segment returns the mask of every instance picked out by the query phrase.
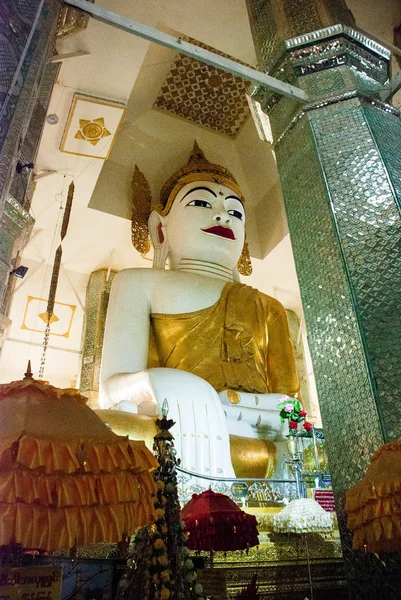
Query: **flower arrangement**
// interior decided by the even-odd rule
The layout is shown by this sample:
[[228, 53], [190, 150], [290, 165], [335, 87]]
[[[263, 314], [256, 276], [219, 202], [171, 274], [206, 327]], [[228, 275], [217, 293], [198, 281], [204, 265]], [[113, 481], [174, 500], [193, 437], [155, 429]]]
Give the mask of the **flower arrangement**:
[[[289, 431], [289, 435], [296, 436], [300, 435], [304, 437], [311, 437], [312, 433], [312, 424], [306, 420], [307, 414], [303, 409], [301, 404], [298, 400], [287, 396], [283, 396], [283, 400], [276, 406], [280, 411], [280, 418], [282, 423], [288, 420]], [[300, 430], [300, 425], [303, 428]]]

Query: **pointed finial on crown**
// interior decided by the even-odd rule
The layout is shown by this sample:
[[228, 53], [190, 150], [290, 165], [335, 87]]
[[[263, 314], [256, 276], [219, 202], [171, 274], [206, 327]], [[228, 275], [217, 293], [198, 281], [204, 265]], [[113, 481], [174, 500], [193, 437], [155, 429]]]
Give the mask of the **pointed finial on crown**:
[[195, 140], [193, 148], [191, 154], [189, 158], [188, 163], [192, 162], [194, 160], [203, 160], [207, 162], [208, 162], [202, 150], [199, 146], [196, 140]]
[[31, 368], [31, 362], [32, 361], [28, 360], [27, 370], [25, 374], [24, 375], [24, 380], [31, 379], [33, 379], [33, 374]]

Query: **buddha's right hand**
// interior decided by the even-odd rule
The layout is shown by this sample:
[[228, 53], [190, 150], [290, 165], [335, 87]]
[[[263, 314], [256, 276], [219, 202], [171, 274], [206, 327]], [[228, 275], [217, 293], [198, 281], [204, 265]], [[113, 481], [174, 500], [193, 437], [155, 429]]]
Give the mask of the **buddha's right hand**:
[[[121, 374], [110, 377], [104, 384], [101, 401], [104, 408], [114, 407], [124, 411], [131, 405], [137, 405], [137, 412], [153, 416], [161, 413], [162, 402], [167, 398], [168, 406], [168, 417], [173, 419], [176, 423], [172, 430], [178, 455], [185, 469], [202, 474], [229, 477], [234, 475], [230, 458], [229, 439], [224, 411], [218, 394], [209, 383], [193, 374], [181, 370], [164, 368], [154, 368], [131, 374]], [[104, 397], [107, 393], [106, 403]]]
[[188, 403], [188, 398], [196, 396], [200, 403], [204, 397], [218, 397], [215, 391], [209, 383], [199, 377], [187, 372], [176, 369], [164, 368], [152, 368], [135, 373], [122, 373], [111, 376], [102, 386], [100, 401], [102, 408], [110, 408], [145, 414], [152, 416], [160, 415], [163, 402], [166, 398], [169, 403]]

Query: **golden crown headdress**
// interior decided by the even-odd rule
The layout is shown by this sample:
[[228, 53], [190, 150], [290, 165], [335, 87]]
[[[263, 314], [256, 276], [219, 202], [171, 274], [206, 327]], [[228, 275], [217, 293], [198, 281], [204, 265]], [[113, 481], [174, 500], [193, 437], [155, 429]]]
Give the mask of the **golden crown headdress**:
[[[167, 180], [160, 191], [160, 203], [152, 204], [150, 187], [143, 173], [135, 166], [132, 182], [132, 201], [133, 205], [131, 233], [133, 246], [142, 254], [146, 254], [150, 249], [150, 244], [148, 228], [148, 221], [151, 211], [155, 210], [162, 215], [167, 215], [177, 194], [183, 186], [194, 181], [213, 181], [229, 187], [236, 193], [244, 204], [245, 200], [235, 179], [228, 169], [218, 164], [210, 163], [206, 158], [203, 152], [195, 141], [193, 149], [187, 163]], [[250, 275], [252, 271], [247, 243], [245, 243], [243, 252], [238, 267], [241, 274]]]

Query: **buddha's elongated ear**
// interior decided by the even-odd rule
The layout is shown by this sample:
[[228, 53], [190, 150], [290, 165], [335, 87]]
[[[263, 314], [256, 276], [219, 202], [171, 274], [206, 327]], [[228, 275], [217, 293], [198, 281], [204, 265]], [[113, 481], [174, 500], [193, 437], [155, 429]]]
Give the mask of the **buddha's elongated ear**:
[[167, 230], [165, 226], [165, 217], [161, 216], [156, 210], [151, 212], [148, 223], [149, 232], [154, 251], [153, 268], [160, 269], [164, 269], [166, 263], [168, 252]]

